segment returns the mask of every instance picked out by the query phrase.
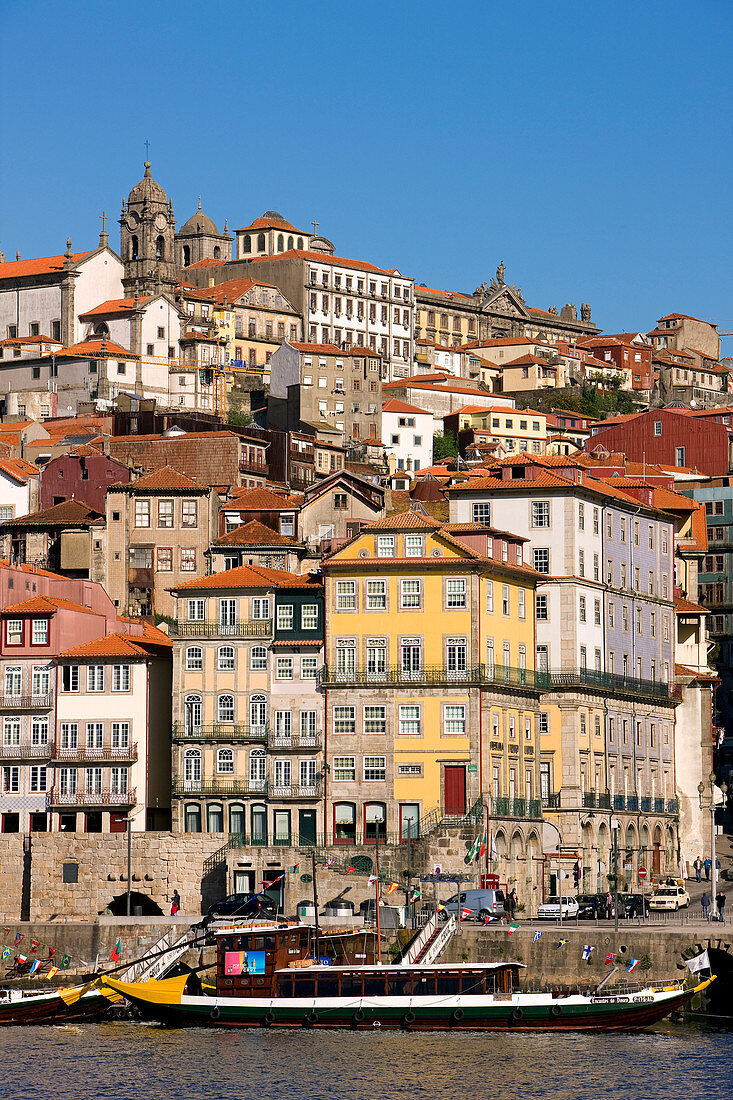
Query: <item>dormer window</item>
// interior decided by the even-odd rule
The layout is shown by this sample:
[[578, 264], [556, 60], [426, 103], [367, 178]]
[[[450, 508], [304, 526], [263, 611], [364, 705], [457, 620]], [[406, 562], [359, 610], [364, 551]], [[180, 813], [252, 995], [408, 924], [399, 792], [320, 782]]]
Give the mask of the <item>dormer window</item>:
[[49, 623], [48, 619], [34, 619], [32, 623], [32, 641], [33, 645], [47, 645], [48, 641]]

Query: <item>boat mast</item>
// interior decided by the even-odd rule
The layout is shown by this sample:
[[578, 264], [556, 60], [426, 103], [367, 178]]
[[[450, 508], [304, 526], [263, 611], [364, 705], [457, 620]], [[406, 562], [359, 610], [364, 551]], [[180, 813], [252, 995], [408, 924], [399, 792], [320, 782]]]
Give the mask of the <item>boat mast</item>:
[[378, 963], [380, 966], [382, 962], [381, 951], [381, 926], [379, 902], [380, 898], [379, 869], [378, 856], [378, 839], [375, 844], [375, 898], [376, 918], [377, 940], [377, 949]]
[[315, 956], [317, 961], [320, 956], [320, 939], [318, 903], [316, 864], [315, 849], [312, 853], [312, 872], [313, 900], [315, 912]]

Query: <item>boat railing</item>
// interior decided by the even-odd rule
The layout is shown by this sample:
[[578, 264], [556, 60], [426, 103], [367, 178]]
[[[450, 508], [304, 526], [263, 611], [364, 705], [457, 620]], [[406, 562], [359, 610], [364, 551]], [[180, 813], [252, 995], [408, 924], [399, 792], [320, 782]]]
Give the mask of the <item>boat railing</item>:
[[136, 982], [152, 980], [159, 980], [189, 949], [195, 945], [195, 935], [189, 927], [181, 936], [178, 928], [173, 927], [156, 942], [143, 957], [137, 960], [121, 975], [120, 980], [128, 982]]
[[423, 950], [438, 929], [438, 914], [436, 912], [427, 920], [423, 927], [413, 939], [399, 962], [401, 966], [409, 966], [415, 963]]
[[539, 993], [550, 994], [554, 997], [578, 996], [603, 998], [610, 997], [636, 995], [645, 992], [662, 992], [676, 990], [683, 991], [686, 987], [687, 978], [676, 978], [667, 980], [657, 980], [646, 982], [623, 982], [601, 988], [577, 983], [568, 985], [548, 985], [538, 981], [528, 982], [522, 985], [521, 993]]
[[419, 961], [423, 965], [428, 965], [437, 961], [440, 957], [450, 941], [457, 929], [457, 921], [455, 916], [451, 914], [446, 921], [440, 928], [436, 935], [430, 940]]

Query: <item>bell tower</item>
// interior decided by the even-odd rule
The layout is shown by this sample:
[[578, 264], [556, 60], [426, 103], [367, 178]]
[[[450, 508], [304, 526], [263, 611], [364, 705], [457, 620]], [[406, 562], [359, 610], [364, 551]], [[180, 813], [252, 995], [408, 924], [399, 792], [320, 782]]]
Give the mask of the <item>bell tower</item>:
[[120, 254], [124, 264], [123, 286], [127, 297], [137, 294], [148, 295], [158, 288], [172, 289], [175, 284], [175, 258], [174, 254], [175, 222], [172, 205], [165, 192], [152, 178], [150, 161], [145, 161], [144, 178], [132, 188], [127, 199], [123, 200], [120, 220], [121, 232]]

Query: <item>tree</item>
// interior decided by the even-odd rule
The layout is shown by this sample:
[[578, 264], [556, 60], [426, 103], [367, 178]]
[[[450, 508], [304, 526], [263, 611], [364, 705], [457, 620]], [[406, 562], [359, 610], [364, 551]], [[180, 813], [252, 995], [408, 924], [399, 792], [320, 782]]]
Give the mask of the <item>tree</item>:
[[246, 411], [240, 406], [230, 406], [227, 412], [227, 423], [237, 426], [249, 426], [252, 422], [252, 417], [250, 413]]
[[438, 432], [434, 434], [433, 447], [433, 461], [436, 463], [448, 458], [458, 456], [459, 452], [458, 445], [458, 440], [455, 433], [447, 432]]

